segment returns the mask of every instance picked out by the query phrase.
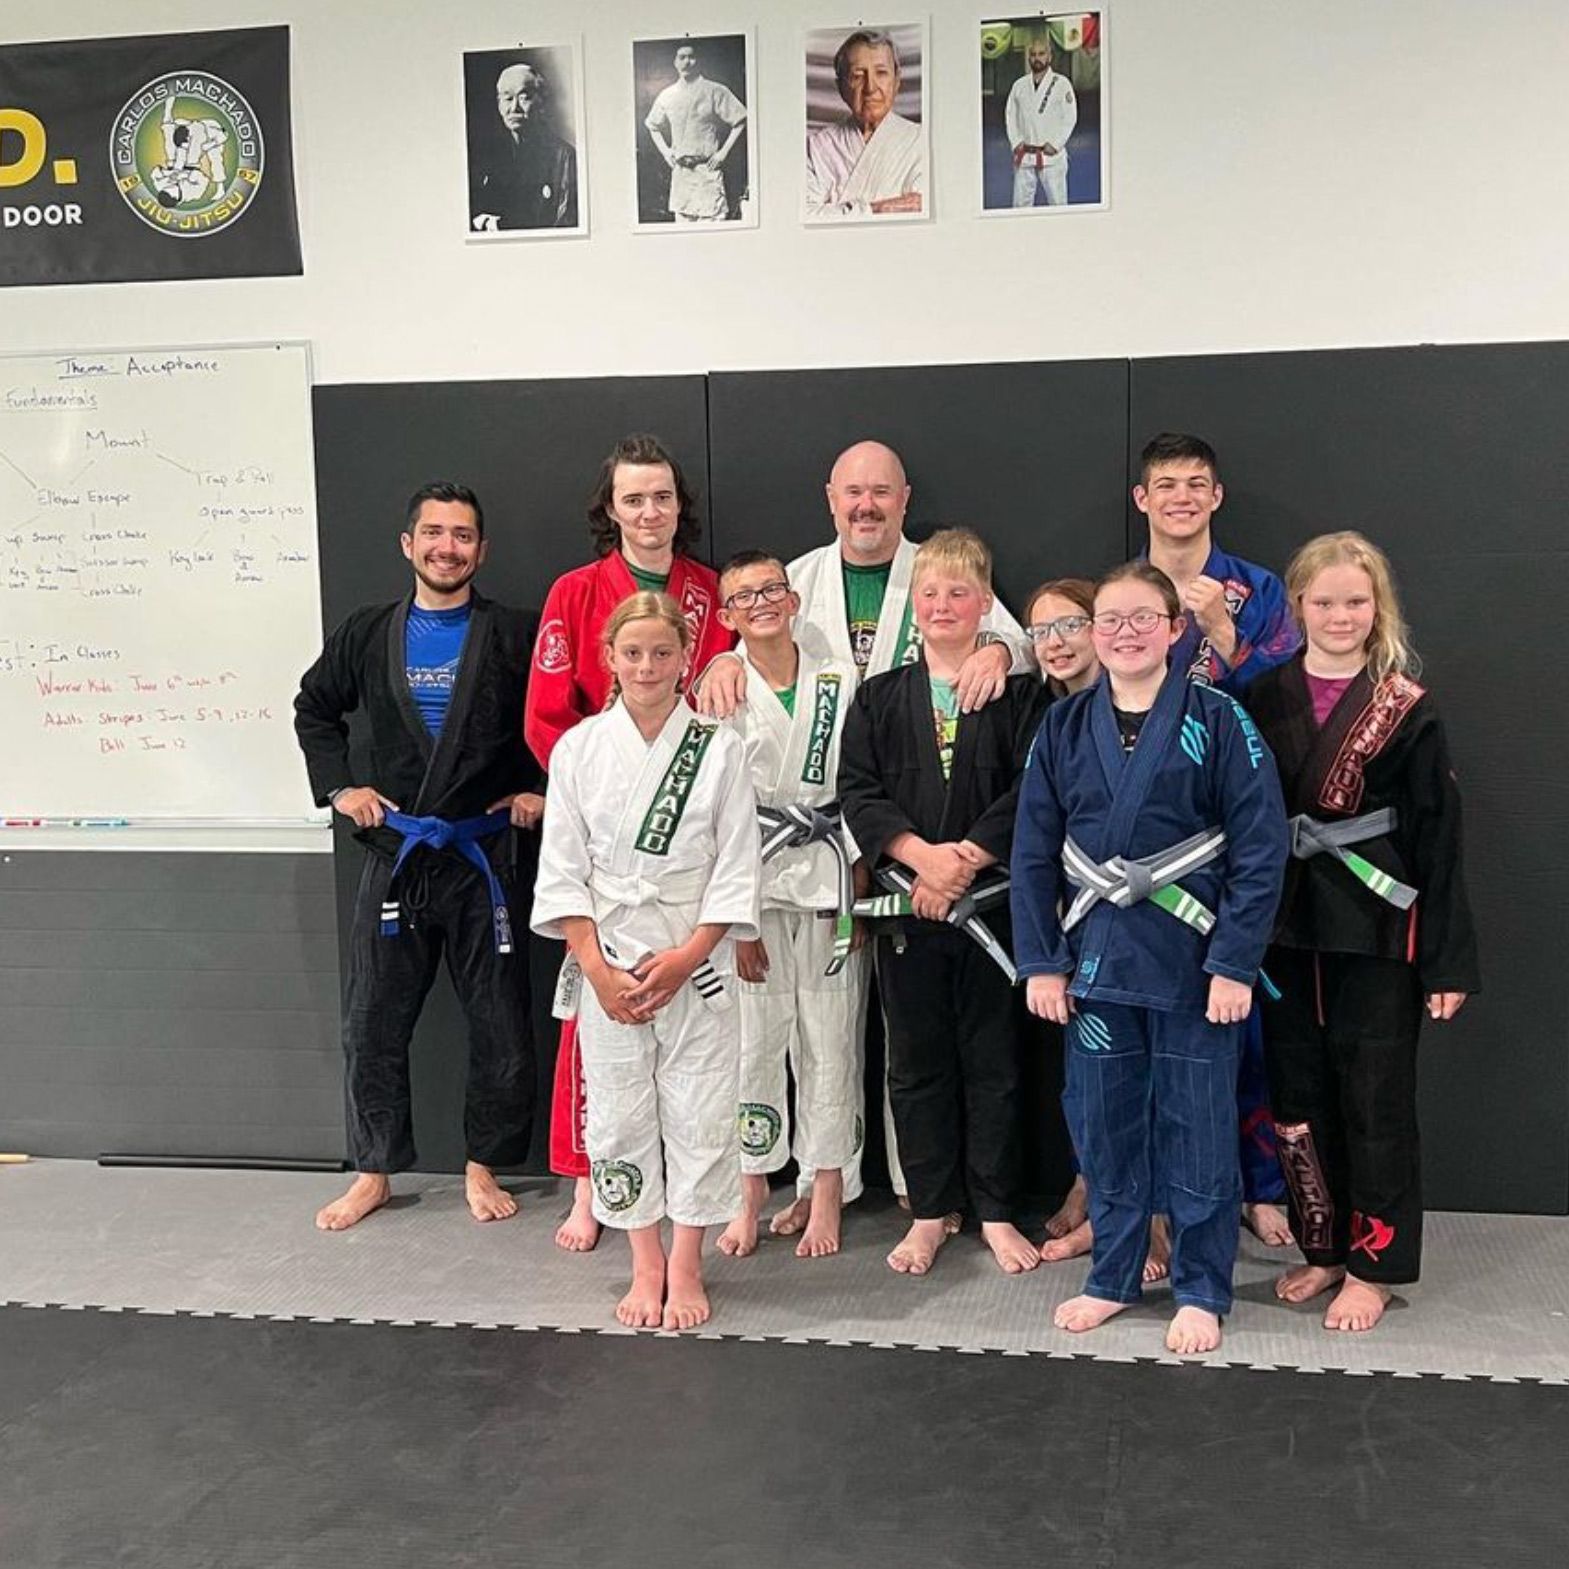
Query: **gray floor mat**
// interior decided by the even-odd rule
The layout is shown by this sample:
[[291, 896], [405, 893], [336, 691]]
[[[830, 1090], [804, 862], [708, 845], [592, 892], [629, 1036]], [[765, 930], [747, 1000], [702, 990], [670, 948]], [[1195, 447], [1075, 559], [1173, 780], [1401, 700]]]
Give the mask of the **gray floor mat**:
[[[399, 1177], [394, 1205], [347, 1234], [319, 1234], [311, 1224], [314, 1209], [342, 1189], [343, 1177], [314, 1174], [99, 1168], [87, 1162], [41, 1161], [0, 1170], [0, 1302], [156, 1312], [408, 1322], [623, 1333], [611, 1314], [628, 1272], [625, 1242], [612, 1236], [591, 1256], [567, 1256], [553, 1246], [552, 1233], [567, 1204], [567, 1184], [524, 1183], [517, 1220], [481, 1226], [469, 1220], [456, 1178]], [[1329, 1335], [1319, 1326], [1323, 1302], [1290, 1308], [1275, 1301], [1271, 1284], [1284, 1259], [1245, 1234], [1237, 1271], [1237, 1303], [1215, 1364], [1569, 1383], [1569, 1219], [1437, 1214], [1428, 1217], [1424, 1281], [1396, 1303], [1372, 1336]], [[844, 1252], [835, 1259], [799, 1262], [786, 1242], [768, 1239], [750, 1260], [711, 1259], [709, 1276], [715, 1312], [708, 1334], [833, 1343], [943, 1347], [974, 1351], [1168, 1360], [1161, 1339], [1170, 1297], [1156, 1286], [1142, 1305], [1085, 1338], [1053, 1329], [1051, 1309], [1083, 1283], [1085, 1261], [1042, 1267], [1025, 1277], [1003, 1277], [973, 1233], [954, 1239], [925, 1279], [897, 1278], [882, 1261], [901, 1231], [900, 1214], [885, 1197], [847, 1211]]]

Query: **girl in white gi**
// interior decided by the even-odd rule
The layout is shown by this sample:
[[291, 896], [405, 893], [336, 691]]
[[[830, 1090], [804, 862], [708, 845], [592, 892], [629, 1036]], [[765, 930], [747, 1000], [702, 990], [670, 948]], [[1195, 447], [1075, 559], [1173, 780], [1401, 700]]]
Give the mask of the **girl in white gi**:
[[[743, 740], [757, 797], [764, 847], [762, 934], [758, 941], [737, 943], [742, 1060], [740, 1124], [743, 1206], [716, 1244], [723, 1253], [744, 1257], [756, 1250], [760, 1213], [769, 1191], [769, 1177], [794, 1156], [802, 1172], [812, 1172], [807, 1222], [794, 1251], [805, 1259], [839, 1252], [841, 1207], [861, 1194], [858, 1152], [863, 1129], [864, 1022], [867, 956], [850, 905], [870, 884], [840, 815], [836, 798], [840, 737], [857, 684], [856, 667], [809, 638], [797, 644], [791, 625], [801, 606], [779, 559], [760, 551], [742, 551], [720, 573], [721, 622], [741, 635], [749, 696], [728, 723]], [[794, 1129], [787, 1103], [787, 1061], [796, 1081]]]
[[[554, 750], [532, 924], [536, 933], [565, 940], [582, 974], [578, 1033], [588, 1101], [587, 1141], [597, 1220], [630, 1234], [634, 1278], [615, 1315], [627, 1327], [686, 1329], [706, 1322], [711, 1312], [700, 1269], [705, 1227], [730, 1221], [740, 1208], [737, 1096], [739, 1039], [734, 1008], [733, 940], [758, 936], [760, 851], [753, 791], [740, 738], [691, 712], [677, 695], [692, 636], [677, 604], [664, 594], [639, 592], [622, 601], [606, 624], [605, 643], [616, 692], [610, 709], [565, 733]], [[667, 1214], [674, 1225], [668, 1261], [659, 1227]]]

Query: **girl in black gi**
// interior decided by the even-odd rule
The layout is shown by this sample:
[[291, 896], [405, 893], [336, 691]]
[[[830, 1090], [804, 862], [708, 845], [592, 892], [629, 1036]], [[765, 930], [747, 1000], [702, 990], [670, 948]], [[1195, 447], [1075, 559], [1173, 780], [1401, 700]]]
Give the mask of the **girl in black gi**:
[[1252, 684], [1248, 705], [1276, 756], [1292, 821], [1293, 854], [1267, 970], [1282, 996], [1264, 1004], [1267, 1064], [1281, 1160], [1288, 1182], [1293, 1228], [1308, 1262], [1281, 1277], [1275, 1291], [1284, 1301], [1301, 1302], [1340, 1286], [1323, 1319], [1328, 1330], [1368, 1331], [1380, 1320], [1394, 1287], [1419, 1278], [1422, 1225], [1415, 1072], [1417, 1039], [1424, 1010], [1434, 1020], [1450, 1020], [1479, 985], [1474, 931], [1462, 876], [1460, 801], [1440, 718], [1421, 684], [1385, 556], [1358, 533], [1344, 532], [1317, 537], [1300, 550], [1287, 570], [1287, 594], [1307, 640], [1303, 652]]

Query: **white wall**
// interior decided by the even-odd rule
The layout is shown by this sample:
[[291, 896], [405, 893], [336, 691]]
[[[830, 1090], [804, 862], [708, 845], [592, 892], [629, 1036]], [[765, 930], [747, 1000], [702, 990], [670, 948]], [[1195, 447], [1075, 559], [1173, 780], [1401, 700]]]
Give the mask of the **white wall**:
[[[301, 337], [314, 343], [319, 382], [626, 374], [717, 369], [1127, 356], [1253, 349], [1568, 337], [1569, 7], [1556, 0], [1319, 0], [1111, 0], [1108, 11], [1112, 210], [1005, 222], [974, 217], [975, 8], [932, 5], [935, 222], [887, 230], [803, 231], [797, 222], [800, 151], [799, 27], [869, 16], [857, 5], [603, 0], [590, 5], [492, 0], [280, 0], [268, 7], [223, 0], [5, 0], [7, 41], [289, 22], [293, 30], [295, 149], [307, 270], [303, 279], [0, 290], [0, 348], [14, 350]], [[630, 36], [731, 30], [757, 26], [762, 223], [757, 231], [681, 238], [632, 234]], [[585, 34], [593, 234], [587, 240], [465, 245], [459, 54], [519, 40]]]

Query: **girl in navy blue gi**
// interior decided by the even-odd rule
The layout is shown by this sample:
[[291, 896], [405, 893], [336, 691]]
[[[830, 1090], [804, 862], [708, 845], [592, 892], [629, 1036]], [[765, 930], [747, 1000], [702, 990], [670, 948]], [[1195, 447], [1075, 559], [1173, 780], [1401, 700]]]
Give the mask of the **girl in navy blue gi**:
[[1064, 1107], [1089, 1186], [1095, 1249], [1085, 1292], [1057, 1309], [1057, 1327], [1076, 1332], [1094, 1328], [1140, 1298], [1152, 1199], [1157, 1184], [1168, 1197], [1173, 1234], [1171, 1273], [1177, 1309], [1166, 1338], [1168, 1349], [1185, 1356], [1218, 1348], [1221, 1318], [1230, 1308], [1240, 1182], [1234, 1122], [1240, 1035], [1278, 903], [1289, 838], [1273, 759], [1236, 700], [1168, 671], [1168, 654], [1186, 630], [1175, 588], [1162, 572], [1142, 560], [1116, 569], [1097, 586], [1093, 628], [1103, 679], [1048, 711], [1023, 779], [1012, 859], [1015, 952], [1032, 1012], [1070, 1027]]

